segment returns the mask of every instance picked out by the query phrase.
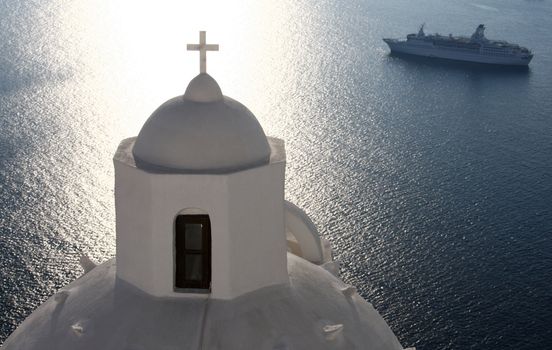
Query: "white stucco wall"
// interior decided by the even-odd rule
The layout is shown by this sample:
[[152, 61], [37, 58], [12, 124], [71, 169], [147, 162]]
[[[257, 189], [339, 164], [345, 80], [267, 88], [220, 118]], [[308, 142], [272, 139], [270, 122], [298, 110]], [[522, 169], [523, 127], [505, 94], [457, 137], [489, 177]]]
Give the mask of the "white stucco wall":
[[265, 286], [288, 283], [284, 221], [284, 198], [285, 154], [283, 141], [270, 138], [271, 158], [268, 164], [242, 171], [224, 174], [197, 174], [149, 172], [136, 167], [132, 154], [133, 138], [122, 141], [114, 158], [117, 238], [117, 276], [150, 294], [157, 296], [185, 297], [189, 294], [173, 291], [174, 279], [174, 259], [173, 254], [174, 221], [179, 212], [187, 208], [199, 208], [209, 214], [212, 234], [212, 279], [211, 298], [230, 299]]

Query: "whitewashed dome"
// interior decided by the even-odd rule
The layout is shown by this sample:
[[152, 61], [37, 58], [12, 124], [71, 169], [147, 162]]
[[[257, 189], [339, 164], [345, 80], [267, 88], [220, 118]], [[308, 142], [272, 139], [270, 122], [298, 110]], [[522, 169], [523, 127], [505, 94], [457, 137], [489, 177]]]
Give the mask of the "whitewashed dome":
[[223, 95], [217, 82], [208, 74], [202, 72], [190, 82], [184, 95], [175, 97], [167, 101], [154, 111], [142, 128], [135, 142], [133, 153], [137, 165], [143, 168], [184, 172], [214, 173], [240, 170], [268, 163], [270, 155], [270, 148], [265, 133], [254, 115], [241, 103]]
[[114, 258], [97, 267], [58, 292], [27, 318], [5, 342], [2, 349], [11, 350], [132, 350], [179, 350], [190, 349], [235, 350], [250, 349], [283, 350], [340, 349], [403, 350], [401, 344], [378, 312], [349, 286], [324, 269], [288, 252], [288, 269], [291, 283], [287, 285], [277, 285], [254, 291], [242, 297], [229, 300], [210, 299], [196, 295], [188, 298], [153, 298], [116, 277], [116, 266]]

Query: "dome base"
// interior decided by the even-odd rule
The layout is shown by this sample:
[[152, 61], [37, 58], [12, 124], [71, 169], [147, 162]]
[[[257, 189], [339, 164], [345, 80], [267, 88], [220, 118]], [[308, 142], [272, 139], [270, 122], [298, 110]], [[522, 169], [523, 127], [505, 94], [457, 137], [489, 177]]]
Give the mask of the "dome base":
[[150, 297], [116, 278], [116, 265], [114, 259], [104, 263], [59, 292], [47, 301], [29, 317], [5, 342], [3, 348], [7, 350], [18, 349], [34, 350], [49, 349], [65, 350], [72, 349], [127, 349], [131, 348], [150, 349], [182, 349], [197, 348], [199, 343], [210, 349], [346, 349], [363, 348], [396, 350], [403, 349], [395, 336], [375, 309], [356, 293], [344, 293], [344, 283], [321, 267], [288, 253], [288, 267], [291, 284], [264, 288], [229, 301], [209, 300], [201, 296], [175, 300]]

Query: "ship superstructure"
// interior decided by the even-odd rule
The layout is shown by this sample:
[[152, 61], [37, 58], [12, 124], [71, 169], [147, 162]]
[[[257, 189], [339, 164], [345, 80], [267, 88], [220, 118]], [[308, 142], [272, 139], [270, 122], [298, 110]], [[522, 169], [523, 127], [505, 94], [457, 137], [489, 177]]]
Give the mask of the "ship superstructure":
[[491, 40], [486, 38], [484, 33], [485, 29], [484, 25], [480, 24], [472, 35], [468, 37], [448, 35], [432, 34], [426, 35], [424, 31], [424, 25], [421, 26], [418, 33], [408, 34], [406, 40], [392, 39], [387, 38], [383, 39], [388, 45], [392, 52], [447, 59], [491, 64], [508, 65], [518, 65], [525, 66], [529, 64], [533, 57], [533, 53], [528, 49], [515, 44], [500, 40]]

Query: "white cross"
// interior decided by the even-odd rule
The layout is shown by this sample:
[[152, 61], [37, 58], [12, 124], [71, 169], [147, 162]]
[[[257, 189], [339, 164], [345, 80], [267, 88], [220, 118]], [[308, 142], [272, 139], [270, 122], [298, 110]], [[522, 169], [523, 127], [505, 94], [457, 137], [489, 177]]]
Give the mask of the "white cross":
[[206, 44], [206, 31], [200, 31], [200, 44], [187, 44], [187, 50], [192, 51], [200, 51], [200, 73], [206, 73], [206, 51], [219, 51], [219, 44]]

